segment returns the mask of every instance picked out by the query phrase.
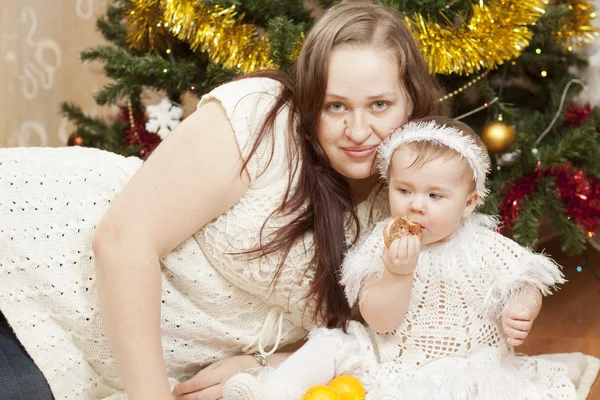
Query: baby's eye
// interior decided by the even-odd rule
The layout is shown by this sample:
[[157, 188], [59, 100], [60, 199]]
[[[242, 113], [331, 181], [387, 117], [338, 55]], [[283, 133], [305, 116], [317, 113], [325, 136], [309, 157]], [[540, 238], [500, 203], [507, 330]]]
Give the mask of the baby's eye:
[[378, 111], [382, 111], [386, 109], [389, 105], [389, 103], [384, 101], [376, 101], [372, 104], [372, 108]]
[[405, 194], [410, 194], [410, 191], [409, 190], [404, 188], [400, 188], [399, 191], [400, 193]]
[[441, 195], [437, 193], [430, 193], [429, 197], [432, 199], [436, 200], [442, 198], [442, 195]]
[[336, 112], [343, 111], [345, 108], [343, 104], [338, 102], [333, 102], [335, 103], [330, 103], [327, 107], [328, 110], [331, 111]]

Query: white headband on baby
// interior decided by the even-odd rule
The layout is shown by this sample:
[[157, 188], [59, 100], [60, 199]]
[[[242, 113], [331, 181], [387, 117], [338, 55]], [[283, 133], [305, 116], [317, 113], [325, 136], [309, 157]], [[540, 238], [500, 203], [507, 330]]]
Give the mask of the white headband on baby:
[[482, 204], [488, 192], [485, 186], [486, 176], [491, 167], [489, 158], [473, 138], [463, 135], [460, 131], [455, 128], [439, 124], [434, 121], [426, 122], [409, 122], [393, 132], [379, 147], [378, 160], [378, 168], [382, 177], [387, 181], [392, 154], [401, 144], [412, 142], [420, 142], [427, 141], [451, 148], [462, 156], [467, 162], [473, 173], [473, 178], [476, 185], [476, 190], [479, 196], [479, 204]]

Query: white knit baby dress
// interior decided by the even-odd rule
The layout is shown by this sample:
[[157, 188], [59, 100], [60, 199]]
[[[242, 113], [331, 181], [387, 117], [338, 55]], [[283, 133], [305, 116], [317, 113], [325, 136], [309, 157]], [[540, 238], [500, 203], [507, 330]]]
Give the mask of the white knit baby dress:
[[[401, 325], [394, 331], [387, 334], [376, 334], [358, 323], [352, 323], [347, 335], [337, 335], [347, 342], [348, 348], [355, 348], [357, 340], [367, 355], [360, 360], [344, 359], [348, 352], [341, 346], [340, 363], [363, 364], [358, 373], [369, 390], [367, 399], [512, 400], [537, 399], [575, 399], [575, 388], [567, 376], [565, 365], [535, 357], [517, 357], [506, 342], [499, 318], [504, 308], [522, 286], [529, 283], [547, 295], [553, 286], [564, 282], [559, 267], [543, 255], [535, 254], [496, 232], [494, 219], [480, 215], [473, 215], [447, 242], [426, 246], [421, 252], [418, 265], [414, 272], [414, 281], [409, 308]], [[350, 252], [346, 259], [342, 281], [350, 303], [359, 302], [361, 284], [372, 275], [381, 276], [385, 268], [382, 261], [384, 221], [378, 224], [369, 236]]]
[[[0, 307], [19, 339], [46, 377], [56, 399], [100, 399], [121, 393], [123, 386], [105, 336], [98, 307], [91, 241], [97, 224], [115, 197], [140, 167], [142, 161], [94, 149], [72, 148], [26, 148], [0, 149]], [[310, 237], [294, 247], [286, 262], [277, 286], [273, 289], [271, 282], [277, 263], [277, 257], [250, 260], [234, 253], [250, 248], [257, 243], [263, 222], [279, 205], [288, 182], [287, 140], [292, 137], [287, 130], [288, 114], [285, 108], [276, 118], [274, 139], [263, 143], [247, 167], [251, 180], [250, 187], [234, 207], [208, 224], [162, 260], [162, 343], [169, 376], [178, 381], [186, 380], [204, 366], [228, 356], [257, 350], [259, 342], [267, 351], [278, 341], [282, 345], [300, 340], [313, 325], [304, 297], [314, 273], [304, 271], [312, 255]], [[262, 77], [235, 81], [217, 88], [202, 99], [200, 105], [212, 100], [219, 101], [228, 115], [243, 156], [248, 156], [252, 138], [281, 88], [277, 82]], [[267, 228], [267, 232], [288, 221], [278, 217]], [[363, 204], [359, 213], [366, 225], [367, 205]]]

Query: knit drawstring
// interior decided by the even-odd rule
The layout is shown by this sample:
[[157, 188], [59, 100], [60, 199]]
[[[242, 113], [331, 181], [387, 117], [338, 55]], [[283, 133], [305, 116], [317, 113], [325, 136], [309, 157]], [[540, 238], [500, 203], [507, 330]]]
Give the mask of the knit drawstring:
[[[242, 351], [247, 352], [257, 343], [258, 351], [266, 357], [275, 353], [277, 349], [282, 336], [283, 320], [285, 312], [279, 307], [274, 307], [269, 311], [261, 329], [252, 342], [243, 348]], [[267, 352], [265, 350], [265, 346], [271, 342], [276, 332], [276, 337], [272, 349]]]

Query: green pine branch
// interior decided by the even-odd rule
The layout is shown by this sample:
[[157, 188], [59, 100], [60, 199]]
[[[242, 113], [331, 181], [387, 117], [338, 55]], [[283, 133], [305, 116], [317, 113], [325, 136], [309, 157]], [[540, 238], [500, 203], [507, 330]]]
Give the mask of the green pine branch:
[[276, 1], [270, 0], [251, 0], [239, 1], [234, 2], [238, 5], [239, 12], [245, 15], [244, 22], [252, 23], [263, 27], [268, 26], [271, 20], [278, 17], [282, 17], [297, 22], [307, 22], [311, 20], [310, 13], [304, 5], [304, 1], [300, 0], [280, 0]]
[[209, 61], [203, 53], [187, 59], [180, 59], [174, 62], [154, 53], [146, 53], [140, 56], [133, 54], [126, 49], [110, 46], [102, 46], [85, 50], [81, 56], [83, 61], [98, 60], [104, 61], [104, 68], [108, 77], [115, 81], [108, 84], [95, 96], [99, 105], [117, 103], [120, 99], [131, 96], [136, 97], [144, 87], [159, 90], [165, 90], [170, 97], [177, 101], [182, 93], [192, 91], [191, 87], [195, 86], [195, 92], [203, 93], [209, 90], [222, 79], [233, 77], [234, 73], [225, 71], [221, 68], [209, 67]]
[[523, 203], [518, 217], [512, 229], [513, 239], [517, 242], [525, 246], [532, 247], [539, 237], [539, 228], [541, 215], [544, 208], [545, 200], [542, 190], [536, 190], [533, 196], [523, 199]]
[[582, 229], [567, 216], [565, 206], [560, 200], [554, 182], [547, 178], [546, 183], [543, 187], [547, 194], [546, 199], [545, 210], [552, 224], [561, 234], [562, 250], [567, 254], [577, 254], [586, 249], [586, 237]]
[[305, 32], [307, 28], [305, 24], [296, 24], [291, 20], [284, 17], [277, 17], [270, 20], [268, 23], [270, 50], [272, 58], [280, 67], [283, 71], [289, 71], [293, 65], [290, 55], [292, 55], [296, 48], [298, 43], [298, 39]]
[[[68, 102], [61, 104], [61, 111], [64, 116], [75, 123], [77, 127], [75, 134], [83, 139], [86, 147], [92, 147], [123, 154], [120, 148], [122, 140], [122, 133], [127, 123], [121, 120], [114, 120], [111, 124], [107, 123], [105, 119], [90, 117], [84, 114], [80, 107]], [[139, 154], [139, 149], [138, 152], [133, 154]]]
[[112, 43], [116, 46], [124, 48], [128, 47], [126, 42], [127, 32], [125, 27], [122, 22], [126, 14], [126, 10], [123, 4], [124, 2], [120, 1], [109, 5], [105, 16], [100, 16], [96, 22], [96, 26], [107, 41]]
[[594, 161], [598, 156], [600, 136], [594, 127], [586, 126], [567, 129], [562, 129], [558, 132], [562, 135], [556, 137], [551, 146], [545, 146], [543, 154], [549, 164], [570, 162], [578, 166], [584, 166]]

